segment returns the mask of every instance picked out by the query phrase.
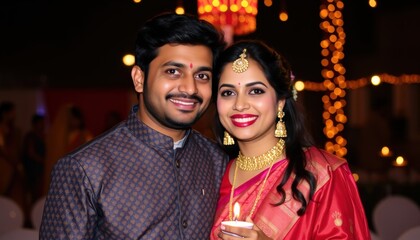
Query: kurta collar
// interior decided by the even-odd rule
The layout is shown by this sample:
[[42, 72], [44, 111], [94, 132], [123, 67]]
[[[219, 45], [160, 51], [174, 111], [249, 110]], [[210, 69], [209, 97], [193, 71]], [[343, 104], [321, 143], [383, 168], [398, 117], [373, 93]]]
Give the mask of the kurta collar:
[[[137, 138], [149, 145], [155, 148], [159, 148], [172, 149], [174, 148], [174, 143], [172, 138], [157, 131], [151, 128], [145, 124], [139, 119], [137, 114], [139, 106], [136, 105], [132, 107], [131, 111], [127, 120], [127, 127], [133, 134]], [[185, 145], [191, 132], [191, 129], [188, 129], [185, 136], [182, 141], [183, 141], [182, 146]]]

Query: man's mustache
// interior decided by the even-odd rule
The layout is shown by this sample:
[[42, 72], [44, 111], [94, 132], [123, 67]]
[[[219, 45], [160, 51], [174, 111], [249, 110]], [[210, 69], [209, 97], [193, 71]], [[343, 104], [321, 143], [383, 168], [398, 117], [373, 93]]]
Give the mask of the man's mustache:
[[200, 103], [204, 102], [202, 101], [204, 100], [200, 97], [196, 95], [191, 95], [183, 93], [177, 94], [171, 94], [173, 93], [166, 95], [166, 100], [167, 100], [171, 98], [181, 98], [192, 99], [198, 101]]

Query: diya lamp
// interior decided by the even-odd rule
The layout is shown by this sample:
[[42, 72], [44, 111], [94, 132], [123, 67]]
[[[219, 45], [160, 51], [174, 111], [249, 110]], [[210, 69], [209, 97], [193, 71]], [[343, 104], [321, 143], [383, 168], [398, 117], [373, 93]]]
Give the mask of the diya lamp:
[[[252, 229], [254, 224], [250, 222], [242, 221], [240, 221], [238, 220], [240, 216], [240, 207], [239, 203], [236, 202], [234, 205], [234, 209], [233, 211], [234, 215], [233, 220], [227, 221], [222, 221], [222, 225], [226, 226], [239, 227], [243, 228]], [[241, 237], [241, 236], [236, 235], [236, 234], [221, 230], [224, 233], [232, 236]]]

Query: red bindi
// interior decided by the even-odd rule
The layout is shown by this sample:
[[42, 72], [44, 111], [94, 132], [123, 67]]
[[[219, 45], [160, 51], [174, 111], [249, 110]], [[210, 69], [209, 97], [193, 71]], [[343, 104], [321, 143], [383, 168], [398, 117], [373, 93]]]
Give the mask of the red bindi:
[[191, 62], [189, 66], [190, 66], [190, 70], [191, 69], [193, 68], [193, 64]]

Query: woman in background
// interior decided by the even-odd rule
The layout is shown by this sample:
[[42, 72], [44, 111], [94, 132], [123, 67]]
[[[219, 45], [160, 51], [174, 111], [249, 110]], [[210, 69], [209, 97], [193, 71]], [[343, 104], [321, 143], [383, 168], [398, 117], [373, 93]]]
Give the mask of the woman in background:
[[[346, 161], [314, 146], [308, 133], [305, 129], [302, 115], [297, 108], [295, 92], [293, 88], [293, 78], [289, 65], [281, 55], [261, 42], [255, 41], [242, 41], [231, 46], [222, 53], [215, 71], [214, 95], [217, 99], [217, 111], [219, 122], [216, 133], [219, 143], [223, 143], [229, 151], [234, 153], [237, 157], [229, 163], [221, 186], [219, 203], [210, 239], [236, 239], [240, 237], [251, 239], [370, 239], [366, 218], [355, 183]], [[221, 221], [234, 220], [233, 203], [240, 203], [240, 216], [236, 220], [244, 220], [255, 223], [253, 229], [221, 226]]]
[[77, 106], [66, 104], [61, 107], [57, 113], [47, 135], [47, 146], [44, 176], [44, 181], [43, 194], [46, 194], [48, 190], [50, 181], [50, 173], [57, 160], [69, 152], [76, 149], [79, 146], [87, 142], [93, 138], [92, 133], [86, 128], [84, 116], [82, 110]]

